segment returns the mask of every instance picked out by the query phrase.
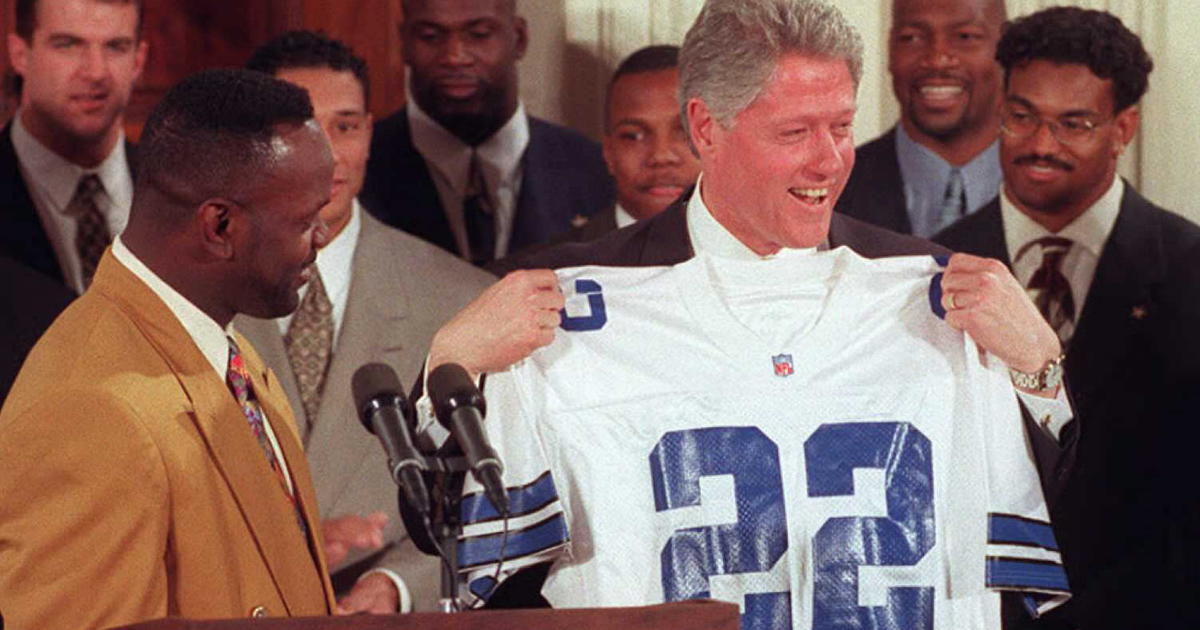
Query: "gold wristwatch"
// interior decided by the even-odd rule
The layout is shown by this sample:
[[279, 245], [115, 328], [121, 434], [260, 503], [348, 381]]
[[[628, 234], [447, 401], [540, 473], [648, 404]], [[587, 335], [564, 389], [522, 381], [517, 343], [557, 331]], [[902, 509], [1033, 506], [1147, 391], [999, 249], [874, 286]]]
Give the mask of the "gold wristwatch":
[[1020, 388], [1037, 391], [1046, 391], [1055, 389], [1062, 383], [1063, 373], [1062, 363], [1065, 358], [1065, 353], [1048, 362], [1041, 370], [1029, 373], [1010, 368], [1009, 372], [1012, 384]]

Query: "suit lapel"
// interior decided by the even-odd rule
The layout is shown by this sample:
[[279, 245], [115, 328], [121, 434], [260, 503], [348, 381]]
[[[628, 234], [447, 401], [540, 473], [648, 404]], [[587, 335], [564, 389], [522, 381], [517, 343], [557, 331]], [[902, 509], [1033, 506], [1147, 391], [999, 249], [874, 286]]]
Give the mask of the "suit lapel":
[[[328, 594], [322, 592], [324, 561], [319, 548], [315, 558], [295, 521], [295, 512], [256, 441], [241, 410], [223, 381], [213, 370], [169, 309], [150, 289], [106, 251], [92, 287], [119, 304], [172, 369], [192, 407], [191, 418], [235, 500], [283, 600], [289, 611], [309, 610], [315, 597], [331, 601]], [[249, 343], [245, 343], [245, 354], [255, 390], [272, 425], [294, 479], [311, 532], [319, 531], [307, 468], [296, 440], [293, 420], [272, 378], [267, 378], [259, 358]]]
[[698, 194], [694, 188], [684, 194], [663, 212], [648, 219], [640, 247], [636, 253], [637, 264], [648, 266], [675, 264], [692, 258], [694, 254], [686, 219], [688, 202], [692, 194]]
[[998, 196], [978, 211], [968, 215], [934, 236], [931, 240], [956, 252], [967, 252], [980, 256], [997, 259], [1011, 267], [1005, 236], [999, 198]]
[[12, 141], [12, 121], [0, 133], [0, 252], [65, 284], [64, 276], [21, 173], [19, 164]]
[[1068, 377], [1083, 416], [1090, 400], [1094, 399], [1097, 389], [1110, 386], [1112, 372], [1128, 367], [1122, 359], [1156, 322], [1156, 305], [1153, 298], [1154, 289], [1166, 276], [1166, 263], [1160, 224], [1149, 203], [1126, 183], [1120, 213], [1101, 255], [1069, 349], [1066, 364]]

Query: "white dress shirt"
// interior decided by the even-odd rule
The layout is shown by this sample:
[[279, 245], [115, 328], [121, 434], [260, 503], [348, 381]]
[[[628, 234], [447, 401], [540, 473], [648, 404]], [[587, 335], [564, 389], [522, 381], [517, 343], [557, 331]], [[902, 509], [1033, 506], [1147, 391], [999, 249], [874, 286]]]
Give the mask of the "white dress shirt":
[[1085, 304], [1100, 256], [1117, 219], [1124, 190], [1124, 181], [1117, 176], [1108, 190], [1085, 212], [1057, 233], [1052, 233], [1016, 208], [1010, 199], [1007, 189], [1000, 199], [1005, 241], [1015, 277], [1023, 286], [1027, 286], [1034, 273], [1042, 264], [1043, 254], [1041, 245], [1026, 246], [1042, 237], [1057, 236], [1071, 240], [1072, 244], [1060, 264], [1060, 270], [1070, 284], [1077, 320]]
[[128, 220], [132, 199], [133, 185], [128, 166], [123, 131], [119, 136], [114, 147], [107, 157], [95, 168], [86, 169], [70, 162], [41, 144], [24, 126], [19, 110], [12, 121], [12, 141], [22, 175], [68, 285], [80, 294], [84, 290], [82, 266], [75, 244], [78, 217], [67, 215], [66, 210], [75, 194], [80, 178], [89, 174], [97, 175], [104, 189], [95, 196], [95, 203], [106, 221], [110, 236], [115, 236], [123, 230]]
[[638, 220], [625, 210], [619, 202], [615, 205], [614, 212], [616, 227], [618, 229], [631, 225]]
[[[221, 327], [206, 314], [153, 272], [125, 246], [119, 236], [113, 241], [112, 252], [114, 257], [158, 296], [184, 328], [198, 349], [211, 365], [221, 382], [226, 382], [229, 354], [229, 340], [234, 335], [232, 326]], [[280, 466], [289, 494], [294, 493], [288, 466], [266, 412], [263, 410], [264, 429]]]
[[474, 149], [478, 154], [481, 166], [494, 205], [495, 257], [500, 258], [508, 253], [523, 173], [522, 159], [529, 142], [529, 125], [523, 104], [519, 104], [514, 114], [497, 132], [473, 149], [426, 114], [410, 94], [406, 107], [414, 146], [428, 165], [459, 251], [463, 258], [470, 260], [471, 256], [462, 205], [469, 178], [471, 154]]
[[[333, 323], [333, 347], [336, 347], [348, 301], [348, 297], [352, 276], [352, 266], [362, 224], [361, 214], [362, 210], [356, 197], [353, 202], [349, 221], [338, 235], [317, 253], [316, 265], [332, 308], [331, 316]], [[276, 319], [281, 333], [286, 335], [294, 314]], [[301, 303], [309, 288], [309, 284], [305, 284], [300, 291]]]

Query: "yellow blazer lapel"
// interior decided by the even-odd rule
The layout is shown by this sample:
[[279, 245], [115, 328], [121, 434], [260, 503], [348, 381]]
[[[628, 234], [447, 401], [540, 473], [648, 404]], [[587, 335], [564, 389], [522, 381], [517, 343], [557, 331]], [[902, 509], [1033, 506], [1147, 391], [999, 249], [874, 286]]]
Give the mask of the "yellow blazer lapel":
[[106, 252], [98, 267], [93, 286], [122, 307], [170, 365], [191, 404], [193, 420], [241, 512], [290, 615], [314, 611], [314, 603], [323, 601], [327, 612], [331, 611], [332, 596], [319, 535], [319, 525], [306, 462], [295, 438], [294, 422], [285, 402], [279, 406], [277, 389], [263, 378], [263, 363], [244, 339], [238, 340], [244, 350], [253, 382], [292, 473], [305, 518], [314, 537], [313, 553], [298, 526], [293, 506], [263, 454], [242, 411], [223, 380], [214, 371], [170, 309], [143, 282]]

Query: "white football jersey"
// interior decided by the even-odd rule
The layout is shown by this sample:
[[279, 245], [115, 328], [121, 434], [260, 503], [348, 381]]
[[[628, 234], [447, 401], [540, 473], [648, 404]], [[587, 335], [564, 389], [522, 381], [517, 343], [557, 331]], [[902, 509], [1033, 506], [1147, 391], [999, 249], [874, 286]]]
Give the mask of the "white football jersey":
[[756, 267], [699, 257], [673, 267], [627, 268], [582, 267], [557, 272], [569, 301], [556, 342], [486, 382], [488, 436], [502, 457], [512, 506], [508, 522], [469, 484], [458, 558], [472, 592], [483, 597], [510, 571], [551, 557], [556, 561], [542, 593], [556, 607], [631, 606], [708, 596], [741, 604], [743, 629], [893, 629], [897, 630], [999, 628], [998, 589], [1023, 591], [1031, 608], [1044, 611], [1066, 599], [1067, 584], [1009, 378], [964, 336], [940, 320], [940, 266], [930, 256], [869, 260], [843, 248], [772, 265], [786, 274], [744, 289]]

